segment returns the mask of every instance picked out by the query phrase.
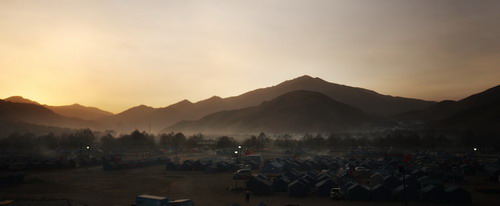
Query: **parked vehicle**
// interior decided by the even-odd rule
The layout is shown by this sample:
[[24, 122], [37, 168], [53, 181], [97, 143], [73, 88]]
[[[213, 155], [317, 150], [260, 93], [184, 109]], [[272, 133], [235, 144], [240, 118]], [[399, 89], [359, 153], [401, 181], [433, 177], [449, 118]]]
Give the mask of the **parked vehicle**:
[[181, 199], [169, 201], [170, 200], [166, 197], [157, 196], [151, 195], [140, 195], [136, 197], [136, 198], [134, 206], [194, 206], [194, 202], [192, 200], [188, 199]]
[[340, 200], [344, 199], [344, 195], [342, 193], [340, 188], [332, 188], [330, 192], [330, 198], [336, 200]]
[[136, 197], [135, 204], [133, 205], [138, 206], [168, 206], [168, 203], [169, 201], [167, 197], [163, 197], [150, 195], [140, 195]]

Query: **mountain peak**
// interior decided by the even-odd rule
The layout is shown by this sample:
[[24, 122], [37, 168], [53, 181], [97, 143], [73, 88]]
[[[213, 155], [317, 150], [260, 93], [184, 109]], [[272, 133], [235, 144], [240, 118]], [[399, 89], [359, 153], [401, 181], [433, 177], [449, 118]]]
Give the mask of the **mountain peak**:
[[30, 100], [31, 99], [27, 99], [21, 96], [12, 96], [3, 100], [16, 103], [23, 103], [32, 104], [41, 105], [38, 102]]
[[185, 99], [172, 105], [172, 106], [176, 105], [174, 106], [182, 106], [194, 104], [192, 102], [186, 99]]

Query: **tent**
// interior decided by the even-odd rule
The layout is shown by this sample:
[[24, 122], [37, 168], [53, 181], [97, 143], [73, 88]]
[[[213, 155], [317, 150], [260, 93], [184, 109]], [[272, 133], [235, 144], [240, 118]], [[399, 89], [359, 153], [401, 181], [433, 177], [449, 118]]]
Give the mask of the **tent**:
[[439, 203], [443, 203], [447, 202], [447, 195], [443, 188], [438, 186], [432, 185], [428, 185], [422, 189], [422, 200], [426, 202]]
[[369, 188], [363, 185], [357, 184], [355, 184], [353, 185], [347, 189], [347, 193], [346, 198], [349, 200], [369, 200], [370, 196], [370, 192]]
[[393, 188], [397, 187], [403, 183], [399, 180], [399, 179], [392, 175], [390, 175], [385, 177], [384, 177], [383, 181], [383, 185], [389, 188]]
[[349, 182], [341, 186], [341, 192], [346, 193], [347, 193], [347, 190], [352, 186], [356, 184], [355, 182]]
[[420, 194], [415, 186], [409, 186], [407, 185], [405, 189], [402, 184], [394, 189], [394, 193], [395, 199], [399, 201], [418, 202], [420, 199]]
[[424, 172], [420, 169], [416, 169], [411, 172], [411, 176], [417, 178], [417, 179], [421, 177], [426, 175], [425, 172]]
[[251, 177], [246, 183], [246, 189], [252, 192], [253, 194], [258, 195], [271, 195], [273, 191], [272, 188], [272, 183], [268, 180], [257, 177], [253, 176], [255, 177]]
[[376, 173], [370, 176], [370, 184], [372, 187], [376, 185], [384, 183], [383, 182], [384, 178], [380, 173]]
[[472, 200], [470, 192], [467, 191], [461, 188], [454, 186], [446, 189], [445, 191], [447, 194], [447, 196], [448, 202], [452, 203], [463, 204], [472, 204]]
[[282, 176], [275, 178], [273, 182], [273, 190], [279, 192], [286, 192], [288, 190], [288, 186], [291, 181], [285, 176]]
[[267, 206], [265, 203], [261, 202], [260, 202], [255, 205], [256, 206]]
[[288, 195], [298, 197], [305, 196], [308, 194], [309, 190], [308, 186], [299, 180], [298, 180], [291, 182], [288, 186]]
[[338, 184], [337, 184], [333, 181], [329, 179], [325, 180], [324, 180], [316, 184], [315, 187], [317, 194], [321, 196], [329, 196], [330, 194], [331, 188], [338, 187]]
[[371, 188], [370, 189], [370, 198], [371, 200], [380, 201], [389, 201], [393, 199], [393, 193], [391, 189], [381, 184], [378, 184]]
[[261, 172], [264, 173], [280, 173], [284, 170], [283, 169], [282, 165], [276, 162], [266, 162], [261, 168]]

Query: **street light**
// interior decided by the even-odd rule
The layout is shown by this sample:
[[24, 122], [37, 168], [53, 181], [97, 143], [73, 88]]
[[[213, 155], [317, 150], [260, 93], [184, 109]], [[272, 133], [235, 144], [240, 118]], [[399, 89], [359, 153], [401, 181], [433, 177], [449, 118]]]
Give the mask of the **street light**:
[[238, 145], [238, 149], [241, 149], [243, 147], [240, 145]]
[[474, 151], [477, 151], [477, 148], [473, 148]]
[[87, 172], [89, 170], [90, 158], [90, 149], [89, 151], [90, 147], [91, 146], [86, 146], [87, 151], [88, 155], [88, 161], [86, 165]]

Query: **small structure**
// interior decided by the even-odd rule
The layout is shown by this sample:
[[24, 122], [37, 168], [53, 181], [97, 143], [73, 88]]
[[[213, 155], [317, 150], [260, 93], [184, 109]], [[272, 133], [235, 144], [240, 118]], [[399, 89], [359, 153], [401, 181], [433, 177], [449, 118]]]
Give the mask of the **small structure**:
[[357, 184], [355, 184], [348, 188], [346, 198], [349, 200], [369, 200], [370, 198], [370, 193], [369, 188], [363, 185]]
[[291, 196], [298, 197], [307, 196], [309, 190], [308, 186], [299, 180], [298, 180], [291, 182], [288, 186], [288, 195]]
[[266, 162], [261, 168], [261, 172], [264, 173], [273, 173], [273, 174], [277, 173], [281, 173], [283, 170], [283, 166], [280, 164], [276, 162]]
[[444, 188], [433, 185], [429, 185], [422, 189], [422, 200], [426, 202], [437, 203], [443, 203], [447, 202], [447, 195], [443, 189]]
[[289, 185], [291, 181], [285, 176], [281, 176], [276, 178], [273, 180], [273, 190], [277, 192], [287, 192], [288, 188], [288, 184]]
[[384, 178], [380, 173], [376, 173], [370, 176], [370, 186], [374, 187], [375, 186], [379, 184], [382, 184], [384, 179]]
[[384, 177], [383, 181], [383, 185], [387, 187], [392, 189], [397, 187], [402, 184], [402, 180], [401, 182], [399, 179], [392, 175], [391, 175]]
[[136, 206], [147, 206], [156, 205], [163, 206], [167, 206], [169, 199], [166, 197], [157, 196], [151, 195], [138, 195], [140, 196], [136, 196], [135, 203]]
[[389, 201], [393, 199], [393, 194], [392, 190], [381, 184], [378, 184], [371, 188], [370, 189], [370, 198], [371, 200], [380, 201]]
[[332, 188], [337, 187], [339, 186], [333, 181], [329, 179], [326, 180], [322, 181], [316, 184], [315, 187], [317, 194], [321, 196], [329, 196]]
[[250, 191], [254, 194], [257, 195], [271, 195], [273, 191], [272, 188], [272, 183], [268, 180], [254, 176], [250, 178], [249, 178], [246, 183], [246, 189]]
[[401, 186], [395, 188], [394, 191], [394, 196], [396, 200], [404, 202], [418, 202], [420, 199], [420, 194], [417, 189], [416, 187], [412, 186], [408, 186], [408, 184], [405, 188], [403, 185], [399, 185]]

